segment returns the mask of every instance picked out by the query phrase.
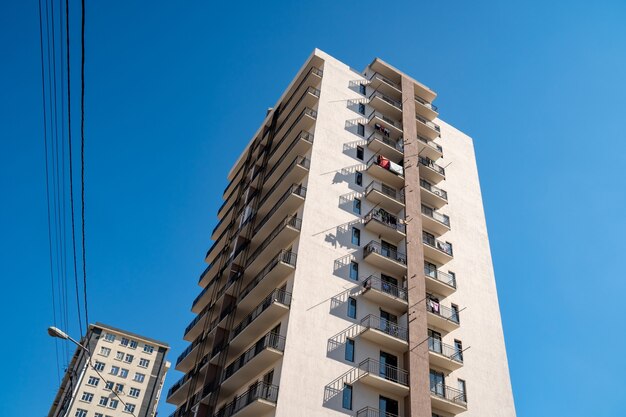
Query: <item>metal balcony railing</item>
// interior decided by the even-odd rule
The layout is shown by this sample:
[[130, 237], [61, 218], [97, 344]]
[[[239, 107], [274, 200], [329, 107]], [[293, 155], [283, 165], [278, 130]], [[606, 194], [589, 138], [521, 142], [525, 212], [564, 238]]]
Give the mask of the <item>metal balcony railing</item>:
[[426, 107], [436, 112], [438, 112], [438, 110], [437, 106], [433, 104], [418, 96], [414, 96], [416, 101], [425, 107]]
[[454, 361], [459, 363], [463, 363], [463, 356], [462, 351], [453, 346], [444, 343], [439, 339], [430, 336], [428, 339], [428, 347], [430, 351], [444, 356]]
[[367, 139], [367, 145], [370, 145], [373, 140], [378, 140], [395, 149], [401, 152], [404, 152], [404, 143], [402, 138], [398, 139], [399, 140], [394, 140], [381, 134], [377, 132], [373, 132]]
[[399, 90], [401, 90], [401, 86], [378, 73], [375, 73], [370, 76], [369, 81], [370, 81], [375, 78], [377, 78], [387, 84]]
[[443, 272], [436, 269], [428, 265], [424, 265], [424, 271], [425, 275], [429, 277], [445, 284], [451, 287], [456, 288], [456, 280], [455, 275]]
[[426, 299], [426, 307], [427, 311], [439, 316], [454, 323], [459, 324], [460, 322], [460, 315], [459, 311], [450, 308], [442, 305], [437, 301], [430, 299]]
[[266, 202], [268, 198], [282, 182], [283, 180], [291, 171], [297, 164], [308, 170], [310, 165], [310, 161], [307, 157], [299, 156], [294, 159], [294, 160], [286, 169], [281, 176], [275, 183], [272, 187], [263, 197], [260, 201], [258, 207], [260, 207]]
[[382, 332], [393, 337], [406, 341], [408, 341], [408, 329], [400, 326], [398, 324], [377, 316], [371, 314], [361, 319], [360, 325], [366, 328], [370, 329], [374, 329]]
[[302, 220], [293, 215], [294, 216], [287, 216], [272, 232], [268, 237], [264, 239], [263, 243], [251, 254], [247, 263], [248, 266], [252, 264], [261, 253], [270, 245], [273, 240], [281, 231], [287, 227], [291, 227], [299, 231], [301, 230]]
[[372, 181], [365, 189], [366, 196], [369, 192], [374, 190], [380, 192], [404, 205], [404, 190], [397, 190], [389, 186], [376, 181]]
[[423, 232], [423, 243], [440, 251], [450, 256], [453, 256], [453, 251], [452, 244], [448, 243], [449, 242], [444, 242], [425, 232]]
[[201, 343], [204, 339], [203, 335], [200, 335], [179, 355], [177, 359], [176, 364], [177, 365], [184, 360], [193, 349]]
[[280, 289], [276, 289], [264, 299], [261, 302], [254, 310], [241, 320], [241, 322], [232, 329], [230, 340], [232, 340], [236, 337], [251, 323], [276, 301], [287, 306], [290, 306], [291, 300], [291, 293], [285, 291]]
[[307, 188], [299, 184], [292, 184], [289, 188], [277, 202], [264, 218], [261, 220], [259, 222], [254, 229], [254, 234], [258, 233], [258, 232], [267, 222], [281, 206], [284, 201], [288, 199], [290, 195], [294, 194], [303, 197], [301, 198], [306, 198], [306, 194]]
[[371, 374], [372, 375], [376, 375], [393, 382], [406, 386], [408, 386], [408, 372], [397, 367], [386, 364], [374, 359], [368, 358], [363, 361], [358, 365], [358, 369], [362, 372]]
[[445, 169], [437, 164], [432, 160], [430, 158], [426, 158], [421, 156], [418, 156], [418, 160], [420, 164], [429, 168], [444, 176], [445, 176]]
[[441, 153], [443, 153], [443, 149], [440, 145], [429, 139], [423, 137], [417, 134], [416, 138], [421, 142], [432, 148], [437, 150]]
[[281, 262], [295, 267], [297, 259], [297, 254], [293, 252], [285, 250], [281, 250], [263, 269], [246, 287], [241, 293], [239, 297], [239, 301], [243, 300], [267, 275], [275, 266]]
[[402, 103], [391, 98], [378, 91], [374, 91], [369, 97], [370, 102], [374, 97], [377, 97], [384, 101], [400, 110], [402, 110]]
[[255, 401], [261, 399], [271, 403], [276, 403], [278, 395], [279, 387], [262, 382], [256, 382], [249, 390], [238, 396], [231, 402], [227, 404], [213, 415], [213, 417], [230, 417]]
[[374, 208], [364, 216], [364, 223], [374, 220], [388, 227], [393, 230], [396, 230], [402, 233], [406, 233], [406, 226], [402, 220], [396, 216], [381, 208]]
[[222, 379], [222, 382], [230, 377], [265, 349], [270, 348], [283, 352], [285, 345], [285, 337], [281, 336], [278, 334], [270, 332], [263, 337], [259, 342], [257, 342], [249, 349], [241, 355], [225, 368]]
[[198, 322], [204, 318], [207, 313], [207, 311], [204, 311], [199, 314], [196, 315], [192, 320], [186, 327], [184, 333], [185, 336]]
[[373, 110], [367, 118], [369, 123], [373, 118], [375, 118], [376, 117], [393, 126], [399, 129], [402, 129], [402, 123], [387, 116], [380, 112], [376, 110]]
[[420, 179], [420, 186], [425, 189], [436, 195], [437, 195], [447, 201], [448, 200], [447, 196], [447, 192], [444, 190], [432, 185], [426, 181], [422, 179]]
[[193, 376], [193, 372], [191, 372], [186, 374], [182, 377], [175, 383], [174, 383], [168, 391], [167, 396], [167, 398], [171, 397], [172, 394], [176, 391]]
[[370, 241], [364, 248], [364, 255], [366, 256], [371, 253], [376, 253], [393, 261], [406, 265], [407, 259], [405, 254], [401, 253], [394, 249], [387, 247], [383, 247], [380, 243], [375, 241]]
[[[303, 130], [297, 135], [289, 146], [285, 151], [283, 155], [288, 154], [291, 150], [301, 139], [306, 141], [312, 144], [315, 136], [311, 133]], [[286, 135], [277, 142], [268, 155], [268, 159], [271, 159], [273, 156], [281, 146], [282, 143], [290, 136]]]
[[356, 417], [398, 417], [398, 415], [386, 412], [386, 411], [381, 410], [370, 407], [366, 407], [361, 409], [356, 413]]
[[463, 407], [467, 407], [467, 399], [465, 393], [457, 389], [441, 384], [437, 384], [430, 387], [431, 394], [438, 397], [457, 404]]
[[440, 132], [440, 126], [431, 121], [429, 121], [421, 117], [416, 115], [416, 119], [420, 122], [429, 127], [435, 130], [435, 131]]
[[421, 212], [428, 217], [429, 217], [449, 227], [450, 225], [450, 220], [449, 216], [442, 214], [431, 208], [424, 205], [422, 205], [421, 208]]
[[378, 277], [371, 275], [364, 280], [363, 284], [364, 290], [373, 290], [381, 292], [398, 298], [402, 300], [407, 301], [408, 297], [406, 289], [402, 289], [395, 285], [385, 281]]

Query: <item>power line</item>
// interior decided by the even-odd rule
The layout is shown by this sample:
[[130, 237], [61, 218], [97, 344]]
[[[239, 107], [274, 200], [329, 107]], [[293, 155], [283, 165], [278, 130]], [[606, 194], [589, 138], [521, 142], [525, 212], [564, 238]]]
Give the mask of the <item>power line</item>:
[[89, 323], [88, 316], [87, 282], [85, 238], [85, 163], [84, 152], [85, 148], [84, 129], [84, 107], [85, 95], [85, 63], [85, 0], [81, 0], [81, 202], [82, 208], [81, 212], [82, 232], [83, 283], [85, 315], [86, 325]]

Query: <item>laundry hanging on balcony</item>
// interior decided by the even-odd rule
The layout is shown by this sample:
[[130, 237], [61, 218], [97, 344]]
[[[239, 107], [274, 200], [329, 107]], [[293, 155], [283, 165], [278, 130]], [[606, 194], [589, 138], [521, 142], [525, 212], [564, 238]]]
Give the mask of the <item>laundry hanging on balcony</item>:
[[381, 167], [386, 169], [389, 170], [390, 168], [391, 161], [381, 155], [378, 155], [378, 157], [377, 164]]
[[388, 129], [377, 123], [375, 125], [375, 130], [380, 131], [384, 135], [388, 137], [390, 136], [390, 132]]
[[388, 169], [398, 175], [403, 176], [403, 168], [402, 166], [390, 161], [389, 167]]
[[438, 313], [440, 312], [440, 306], [438, 302], [434, 300], [430, 299], [428, 301], [430, 310], [433, 312]]

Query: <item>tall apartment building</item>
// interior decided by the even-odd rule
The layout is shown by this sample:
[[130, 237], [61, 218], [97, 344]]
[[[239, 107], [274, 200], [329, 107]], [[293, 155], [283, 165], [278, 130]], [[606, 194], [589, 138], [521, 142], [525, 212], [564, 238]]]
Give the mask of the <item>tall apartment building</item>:
[[91, 362], [88, 354], [84, 349], [77, 347], [47, 417], [155, 417], [164, 379], [171, 364], [164, 359], [170, 346], [162, 342], [100, 323], [90, 325], [86, 335], [80, 342], [91, 354]]
[[211, 247], [205, 256], [208, 266], [198, 280], [202, 289], [190, 308], [196, 315], [185, 329], [183, 338], [191, 343], [176, 360], [176, 369], [185, 373], [170, 389], [166, 400], [178, 407], [171, 417], [408, 416], [514, 417], [515, 413], [493, 271], [472, 139], [439, 119], [433, 91], [377, 58], [361, 73], [323, 52], [315, 49], [265, 120], [230, 172]]

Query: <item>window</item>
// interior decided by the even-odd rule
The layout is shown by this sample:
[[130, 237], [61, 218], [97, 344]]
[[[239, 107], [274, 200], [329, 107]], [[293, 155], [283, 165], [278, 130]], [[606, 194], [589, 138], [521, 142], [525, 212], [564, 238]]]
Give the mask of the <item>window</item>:
[[91, 386], [95, 386], [94, 387], [98, 385], [100, 380], [99, 378], [92, 376], [91, 376], [88, 378], [87, 385]]
[[85, 392], [84, 391], [81, 397], [81, 401], [87, 402], [91, 402], [93, 399], [93, 393]]
[[106, 407], [108, 403], [109, 398], [106, 396], [101, 396], [99, 403], [99, 405]]
[[119, 403], [119, 400], [115, 399], [110, 399], [108, 407], [112, 409], [116, 409]]
[[141, 391], [139, 390], [141, 389], [136, 388], [132, 387], [134, 388], [130, 388], [129, 395], [130, 397], [134, 397], [135, 398], [139, 397]]
[[120, 345], [124, 346], [128, 346], [129, 343], [129, 339], [124, 337], [122, 339], [121, 337]]
[[460, 392], [461, 392], [460, 397], [462, 400], [462, 401], [467, 402], [466, 389], [466, 384], [464, 380], [460, 379], [458, 379], [458, 388]]
[[126, 354], [125, 360], [123, 360], [127, 363], [132, 363], [133, 359], [134, 361], [134, 356], [130, 354]]
[[346, 339], [345, 350], [345, 360], [349, 361], [350, 362], [354, 362], [354, 352], [355, 344], [354, 340], [350, 339]]
[[110, 349], [107, 347], [101, 346], [100, 349], [100, 354], [103, 356], [109, 356], [111, 353], [111, 349]]
[[138, 382], [143, 382], [145, 378], [145, 375], [141, 373], [135, 373], [134, 380]]
[[366, 85], [364, 84], [360, 84], [359, 87], [359, 92], [364, 95], [366, 95]]
[[355, 183], [360, 186], [362, 185], [362, 173], [358, 171], [356, 172], [355, 173]]
[[114, 387], [114, 383], [111, 381], [106, 381], [105, 384], [105, 390], [112, 391]]
[[357, 281], [358, 281], [359, 267], [358, 263], [354, 261], [351, 261], [350, 268], [350, 279]]
[[138, 342], [134, 340], [131, 340], [129, 344], [129, 347], [132, 349], [136, 349], [138, 345]]
[[454, 340], [455, 353], [454, 354], [453, 358], [457, 360], [462, 362], [463, 360], [463, 351], [462, 342], [459, 340]]
[[103, 417], [105, 416], [101, 413], [96, 412], [94, 415], [94, 417]]
[[451, 304], [452, 313], [450, 318], [457, 323], [459, 323], [459, 310], [457, 305], [453, 304]]
[[143, 350], [145, 353], [152, 354], [154, 350], [154, 347], [150, 345], [146, 344], [145, 343]]
[[360, 215], [361, 213], [361, 200], [356, 198], [354, 198], [353, 203], [353, 212], [356, 214]]
[[344, 384], [342, 399], [342, 406], [344, 409], [351, 410], [352, 408], [352, 386], [347, 384]]
[[112, 366], [110, 372], [110, 374], [115, 376], [116, 375], [119, 373], [120, 368], [116, 366]]
[[358, 125], [357, 123], [357, 134], [363, 137], [365, 136], [365, 127], [364, 125], [359, 123]]
[[124, 352], [120, 351], [117, 351], [116, 354], [116, 358], [114, 359], [119, 360], [123, 360], [124, 356]]
[[123, 393], [124, 391], [124, 385], [119, 383], [117, 385], [116, 383], [115, 391], [118, 393]]
[[95, 362], [94, 368], [98, 371], [104, 371], [105, 368], [105, 364], [101, 362], [97, 361]]
[[104, 337], [105, 341], [112, 342], [114, 342], [116, 338], [116, 336], [115, 335], [110, 333], [106, 333]]
[[139, 362], [139, 366], [145, 368], [147, 368], [148, 367], [150, 362], [149, 360], [144, 358], [140, 358]]
[[80, 408], [76, 410], [75, 417], [87, 417], [87, 410], [81, 409]]
[[360, 146], [357, 146], [356, 151], [356, 158], [360, 160], [363, 160], [364, 158], [364, 148]]
[[125, 368], [121, 368], [120, 372], [119, 377], [124, 378], [126, 378], [128, 376], [129, 372], [129, 370]]
[[359, 113], [364, 115], [365, 113], [365, 105], [363, 103], [359, 103], [358, 106], [358, 111]]
[[357, 301], [354, 297], [349, 297], [348, 299], [347, 316], [351, 318], [356, 318]]
[[354, 244], [358, 246], [360, 245], [360, 229], [353, 227], [352, 230], [352, 236], [351, 240], [352, 244]]
[[125, 406], [124, 411], [126, 412], [133, 413], [135, 409], [135, 405], [133, 404], [127, 403]]

